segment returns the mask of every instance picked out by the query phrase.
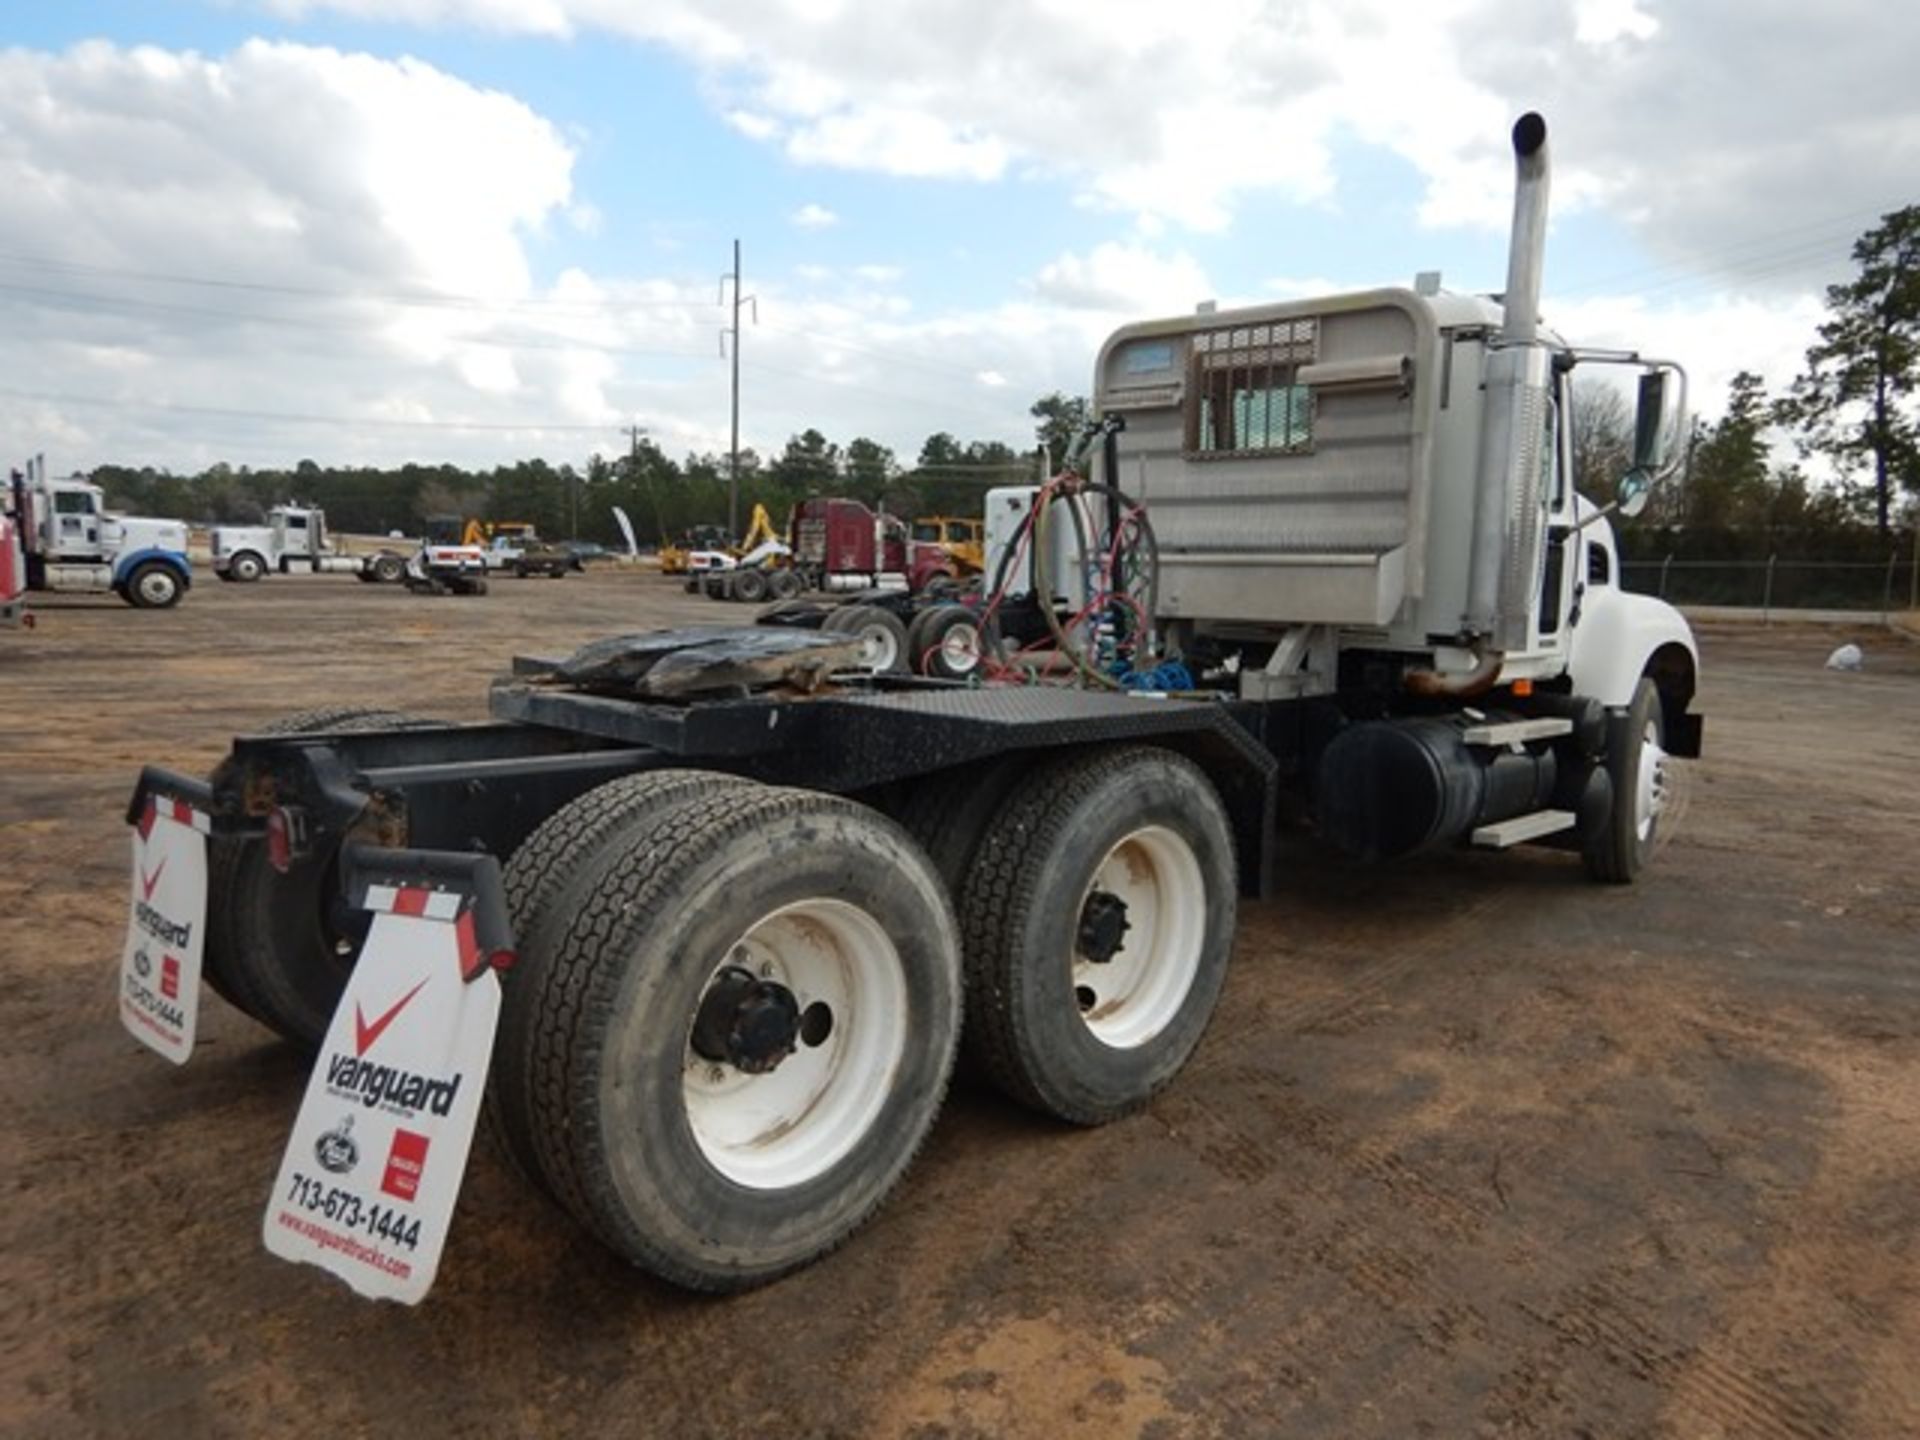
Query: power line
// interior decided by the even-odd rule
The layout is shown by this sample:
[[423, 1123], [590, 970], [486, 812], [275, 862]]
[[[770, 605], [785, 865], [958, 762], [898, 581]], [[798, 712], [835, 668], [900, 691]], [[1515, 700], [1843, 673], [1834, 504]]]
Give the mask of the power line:
[[[359, 323], [332, 323], [312, 318], [238, 310], [226, 310], [161, 301], [23, 286], [0, 281], [0, 293], [23, 295], [35, 299], [74, 302], [92, 313], [129, 316], [147, 312], [314, 331], [331, 334], [372, 336], [380, 332], [380, 325]], [[510, 334], [448, 336], [449, 343], [487, 345], [513, 349], [576, 350], [648, 358], [709, 359], [705, 352], [610, 344], [599, 341], [565, 337], [532, 337]]]
[[1885, 212], [1877, 206], [1870, 209], [1830, 215], [1794, 225], [1772, 228], [1765, 236], [1727, 242], [1712, 249], [1684, 252], [1664, 261], [1553, 288], [1561, 295], [1587, 294], [1679, 271], [1681, 284], [1719, 272], [1739, 272], [1789, 256], [1808, 256], [1834, 252], [1829, 247], [1845, 246], [1845, 252], [1835, 258], [1845, 260], [1863, 222], [1880, 219]]
[[270, 411], [98, 396], [86, 396], [0, 387], [0, 396], [43, 403], [141, 409], [218, 418], [353, 427], [381, 426], [414, 429], [485, 432], [578, 433], [613, 433], [618, 427], [612, 422], [593, 424], [532, 421], [519, 423], [420, 419], [395, 417], [345, 416]]
[[205, 288], [286, 295], [305, 298], [359, 300], [418, 307], [487, 310], [531, 309], [599, 313], [609, 310], [655, 308], [705, 308], [707, 302], [696, 297], [595, 299], [568, 300], [555, 297], [494, 297], [439, 291], [368, 291], [200, 276], [93, 265], [47, 257], [0, 252], [0, 262], [72, 275]]
[[808, 339], [836, 348], [951, 374], [963, 375], [970, 379], [975, 378], [979, 372], [976, 368], [931, 359], [910, 351], [848, 340], [829, 333], [782, 325], [768, 320], [766, 328]]

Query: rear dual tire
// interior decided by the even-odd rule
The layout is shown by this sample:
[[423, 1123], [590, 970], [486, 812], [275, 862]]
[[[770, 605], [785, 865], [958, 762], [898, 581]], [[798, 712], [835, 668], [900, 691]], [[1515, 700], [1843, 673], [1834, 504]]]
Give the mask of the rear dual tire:
[[[263, 836], [209, 841], [209, 879], [203, 972], [212, 990], [242, 1011], [297, 1045], [316, 1049], [325, 1033], [365, 936], [366, 917], [347, 910], [339, 897], [335, 856], [314, 856], [282, 875], [271, 866]], [[404, 729], [425, 723], [399, 712], [361, 707], [333, 707], [296, 713], [258, 729], [258, 735], [379, 732]]]
[[967, 990], [966, 1048], [973, 1064], [1011, 1098], [1045, 1114], [1080, 1126], [1106, 1123], [1141, 1107], [1180, 1071], [1203, 1035], [1222, 988], [1234, 931], [1237, 877], [1231, 828], [1213, 784], [1191, 760], [1156, 747], [1124, 746], [1042, 763], [1027, 774], [975, 841], [962, 843], [964, 874], [959, 890]]
[[[842, 797], [747, 784], [664, 778], [661, 792], [597, 836], [550, 848], [586, 859], [561, 888], [532, 903], [519, 972], [505, 986], [494, 1108], [510, 1144], [559, 1202], [618, 1255], [675, 1283], [704, 1290], [736, 1290], [768, 1281], [835, 1248], [871, 1214], [904, 1172], [927, 1134], [945, 1091], [959, 1029], [959, 944], [946, 894], [927, 859], [898, 826]], [[714, 1052], [710, 1013], [737, 1016], [728, 987], [764, 987], [753, 1022], [725, 1033], [758, 1036], [782, 991], [792, 1050], [763, 1071], [765, 1056]], [[549, 868], [530, 853], [521, 875]]]

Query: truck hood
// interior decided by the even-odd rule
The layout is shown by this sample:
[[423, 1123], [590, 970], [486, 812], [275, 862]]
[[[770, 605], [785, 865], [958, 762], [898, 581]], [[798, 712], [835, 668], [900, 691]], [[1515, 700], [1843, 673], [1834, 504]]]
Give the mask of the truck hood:
[[188, 528], [185, 522], [155, 518], [109, 515], [102, 517], [107, 538], [113, 542], [116, 550], [124, 552], [152, 548], [176, 552], [185, 556], [188, 546]]
[[210, 533], [211, 552], [216, 558], [235, 553], [242, 549], [256, 550], [264, 554], [270, 551], [274, 531], [268, 526], [215, 526]]

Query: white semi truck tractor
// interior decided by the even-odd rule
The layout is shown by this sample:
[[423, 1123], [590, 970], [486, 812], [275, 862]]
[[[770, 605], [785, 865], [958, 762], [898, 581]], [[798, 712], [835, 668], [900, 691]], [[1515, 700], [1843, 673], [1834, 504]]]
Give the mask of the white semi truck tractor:
[[[1623, 591], [1607, 510], [1632, 511], [1671, 466], [1684, 398], [1677, 365], [1565, 343], [1537, 317], [1547, 185], [1546, 125], [1530, 114], [1512, 132], [1519, 179], [1508, 285], [1500, 297], [1451, 295], [1431, 283], [1127, 325], [1099, 353], [1092, 455], [1013, 503], [975, 615], [982, 662], [965, 681], [864, 674], [856, 635], [762, 624], [615, 635], [564, 657], [521, 656], [492, 684], [487, 725], [441, 725], [386, 711], [329, 709], [244, 737], [205, 781], [148, 767], [127, 812], [138, 831], [120, 1004], [128, 1030], [176, 1061], [192, 1056], [196, 959], [214, 994], [319, 1056], [262, 1223], [270, 1251], [330, 1268], [363, 1294], [423, 1295], [483, 1093], [493, 1141], [515, 1170], [620, 1258], [687, 1287], [729, 1291], [768, 1281], [831, 1250], [873, 1213], [922, 1146], [960, 1047], [1009, 1099], [1067, 1125], [1118, 1121], [1178, 1081], [1221, 996], [1240, 900], [1279, 890], [1282, 828], [1373, 861], [1439, 848], [1561, 846], [1603, 883], [1633, 882], [1657, 851], [1675, 756], [1700, 752], [1696, 645], [1671, 607]], [[1635, 458], [1608, 506], [1574, 494], [1569, 375], [1602, 364], [1632, 371], [1640, 404]], [[1039, 631], [1000, 624], [1017, 591], [1044, 598]]]
[[349, 556], [334, 546], [323, 508], [278, 504], [267, 511], [267, 524], [256, 526], [214, 526], [209, 537], [215, 573], [221, 580], [249, 584], [271, 573], [334, 573], [353, 574], [392, 583], [404, 578], [405, 558], [389, 551], [373, 556]]
[[103, 489], [81, 477], [55, 478], [47, 474], [44, 458], [37, 456], [11, 474], [5, 501], [23, 546], [26, 588], [33, 591], [113, 592], [137, 608], [168, 608], [178, 603], [192, 583], [192, 568], [188, 553], [188, 527], [181, 521], [116, 515], [105, 510]]
[[[1095, 370], [1095, 406], [1124, 440], [1107, 448], [1113, 479], [1149, 503], [1159, 551], [1154, 621], [1190, 668], [1231, 668], [1242, 699], [1299, 701], [1311, 804], [1320, 832], [1340, 847], [1377, 859], [1460, 841], [1493, 848], [1555, 836], [1579, 846], [1598, 877], [1626, 881], [1645, 859], [1667, 792], [1667, 755], [1698, 753], [1697, 650], [1687, 623], [1669, 604], [1624, 590], [1609, 512], [1636, 513], [1679, 462], [1685, 373], [1670, 361], [1575, 346], [1542, 327], [1538, 316], [1549, 181], [1545, 122], [1529, 114], [1513, 128], [1518, 183], [1504, 295], [1451, 295], [1426, 275], [1411, 289], [1385, 289], [1130, 324], [1106, 342]], [[1638, 398], [1635, 456], [1610, 505], [1576, 494], [1571, 377], [1603, 366], [1632, 373]], [[1565, 763], [1575, 752], [1606, 760], [1588, 767]]]

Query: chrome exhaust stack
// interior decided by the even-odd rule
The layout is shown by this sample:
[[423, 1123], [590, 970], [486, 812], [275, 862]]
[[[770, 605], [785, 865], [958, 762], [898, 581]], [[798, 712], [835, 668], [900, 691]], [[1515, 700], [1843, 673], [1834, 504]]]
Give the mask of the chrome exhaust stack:
[[1467, 609], [1461, 627], [1480, 649], [1508, 652], [1527, 648], [1543, 531], [1543, 453], [1550, 389], [1550, 355], [1538, 339], [1538, 318], [1550, 178], [1546, 123], [1531, 111], [1514, 123], [1512, 138], [1516, 167], [1516, 186], [1502, 327], [1487, 356], [1481, 435], [1481, 467], [1476, 486]]

